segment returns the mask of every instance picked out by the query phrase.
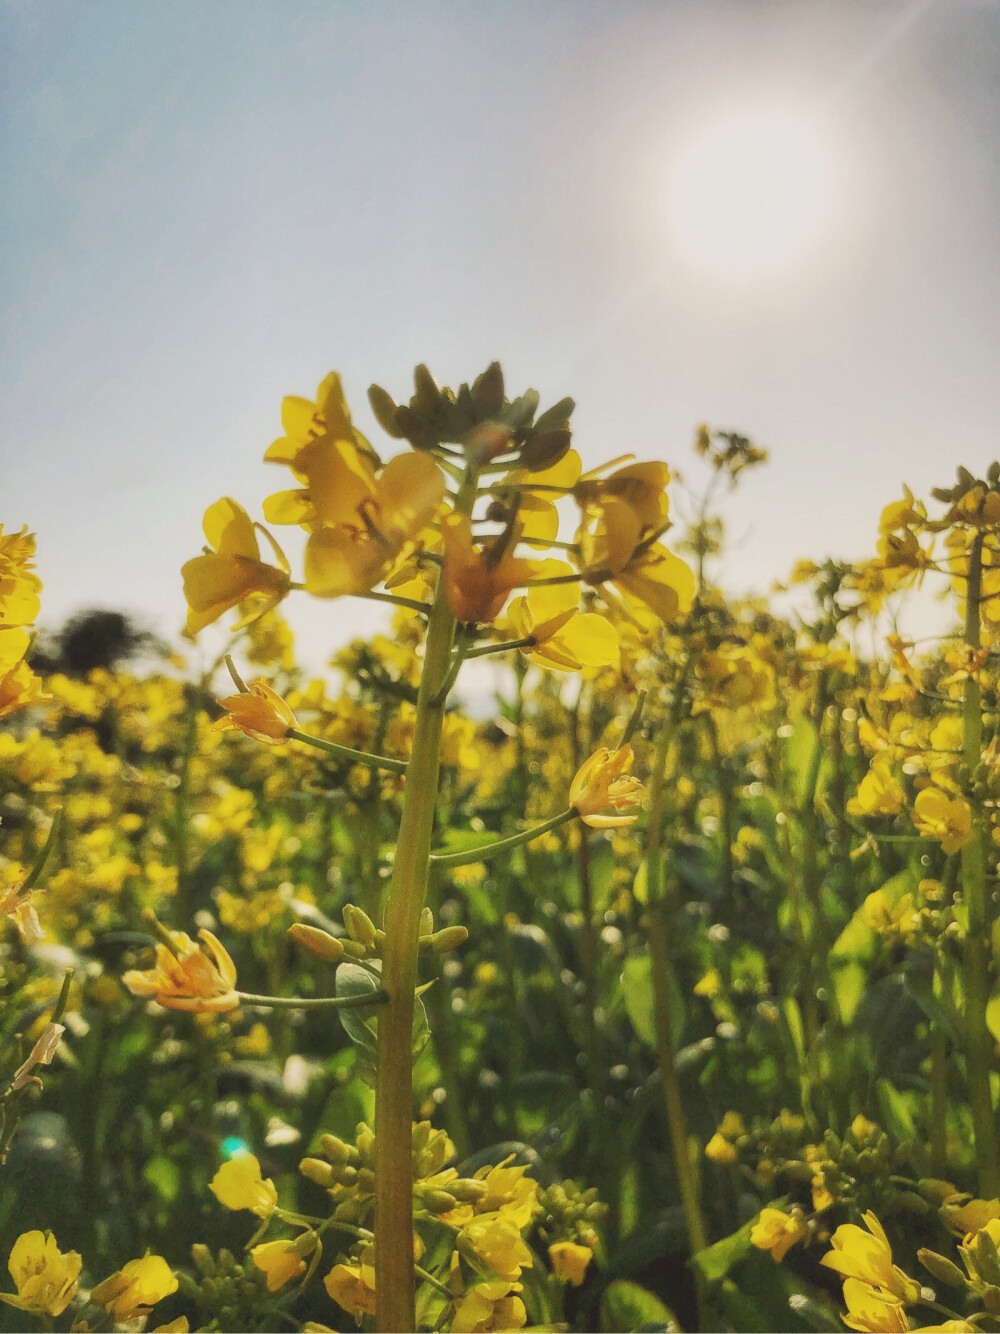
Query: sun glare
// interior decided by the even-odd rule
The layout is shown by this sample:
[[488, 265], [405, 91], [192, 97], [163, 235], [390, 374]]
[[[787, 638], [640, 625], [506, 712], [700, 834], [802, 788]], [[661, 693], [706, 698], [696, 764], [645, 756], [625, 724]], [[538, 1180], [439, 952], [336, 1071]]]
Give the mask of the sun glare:
[[679, 253], [698, 266], [728, 277], [752, 277], [782, 268], [795, 261], [816, 242], [831, 219], [831, 166], [829, 149], [815, 123], [783, 111], [737, 115], [717, 122], [688, 143], [675, 160], [669, 183], [668, 208], [673, 243]]

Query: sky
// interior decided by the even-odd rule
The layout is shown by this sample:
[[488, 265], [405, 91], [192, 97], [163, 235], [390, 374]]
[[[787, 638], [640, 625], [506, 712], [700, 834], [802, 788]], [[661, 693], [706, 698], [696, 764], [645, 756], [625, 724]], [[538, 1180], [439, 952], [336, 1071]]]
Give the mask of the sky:
[[[425, 361], [443, 384], [468, 380], [499, 358], [511, 391], [537, 387], [545, 404], [573, 395], [575, 442], [588, 465], [625, 452], [666, 461], [697, 483], [689, 449], [698, 422], [746, 433], [771, 456], [725, 505], [731, 545], [718, 574], [729, 592], [764, 591], [798, 559], [872, 555], [879, 511], [908, 482], [918, 494], [949, 483], [959, 462], [980, 474], [996, 455], [1000, 404], [1000, 2], [996, 0], [452, 0], [169, 0], [0, 0], [0, 522], [36, 531], [45, 625], [87, 606], [120, 607], [171, 638], [184, 622], [179, 566], [202, 549], [201, 514], [220, 495], [233, 495], [259, 518], [262, 497], [289, 484], [285, 470], [261, 463], [287, 393], [310, 397], [327, 371], [340, 370], [358, 426], [380, 443], [365, 397], [372, 380], [407, 398], [414, 364]], [[761, 272], [719, 271], [684, 247], [675, 225], [678, 166], [711, 126], [770, 114], [816, 129], [826, 194], [813, 238]], [[286, 604], [307, 663], [383, 619], [381, 610], [298, 597]], [[793, 181], [793, 208], [808, 186], [806, 170]], [[720, 212], [743, 208], [738, 188]]]

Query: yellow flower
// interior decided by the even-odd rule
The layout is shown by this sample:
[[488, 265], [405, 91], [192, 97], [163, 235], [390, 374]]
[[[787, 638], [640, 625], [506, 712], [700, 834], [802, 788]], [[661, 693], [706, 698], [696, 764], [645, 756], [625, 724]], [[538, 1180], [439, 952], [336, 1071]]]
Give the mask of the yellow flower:
[[[592, 612], [578, 613], [579, 590], [577, 584], [568, 582], [563, 584], [530, 586], [527, 595], [514, 600], [506, 613], [516, 638], [530, 638], [533, 642], [521, 650], [540, 665], [568, 671], [617, 665], [619, 658], [619, 643], [617, 631], [607, 618]], [[546, 560], [535, 569], [535, 577], [547, 579], [573, 573], [563, 561]]]
[[277, 1191], [272, 1180], [262, 1178], [260, 1164], [253, 1154], [241, 1153], [221, 1165], [210, 1183], [209, 1188], [223, 1206], [230, 1210], [251, 1210], [263, 1219], [269, 1218], [277, 1204]]
[[5, 673], [0, 676], [0, 719], [21, 709], [34, 706], [48, 700], [52, 697], [43, 691], [41, 679], [34, 674], [28, 664], [22, 660]]
[[213, 725], [214, 731], [237, 730], [254, 739], [272, 745], [284, 742], [290, 729], [298, 728], [297, 720], [288, 705], [264, 680], [257, 680], [251, 684], [249, 691], [238, 693], [217, 702], [227, 711], [227, 716], [216, 721]]
[[570, 787], [569, 804], [587, 825], [597, 828], [617, 827], [634, 823], [638, 818], [637, 814], [602, 814], [609, 805], [619, 812], [640, 806], [642, 786], [640, 780], [626, 773], [634, 758], [632, 747], [627, 745], [613, 752], [603, 748], [590, 755], [577, 772]]
[[520, 1229], [528, 1225], [535, 1210], [537, 1182], [526, 1174], [527, 1168], [523, 1166], [511, 1166], [513, 1155], [495, 1167], [480, 1168], [476, 1173], [476, 1178], [486, 1186], [486, 1194], [475, 1203], [475, 1213], [480, 1214], [498, 1212]]
[[45, 938], [35, 908], [31, 901], [34, 893], [33, 889], [24, 889], [23, 885], [28, 875], [18, 863], [11, 863], [0, 870], [0, 918], [11, 916], [16, 925], [24, 943]]
[[445, 550], [443, 572], [448, 603], [457, 620], [468, 622], [490, 622], [498, 616], [512, 589], [526, 584], [534, 569], [533, 562], [512, 555], [519, 537], [518, 532], [501, 534], [479, 548], [473, 543], [471, 521], [467, 516], [452, 513], [444, 517], [442, 529]]
[[485, 1334], [490, 1331], [508, 1331], [523, 1328], [527, 1318], [526, 1310], [520, 1297], [513, 1295], [521, 1290], [521, 1285], [500, 1281], [478, 1283], [456, 1302], [455, 1312], [450, 1327], [452, 1334]]
[[946, 854], [950, 855], [956, 852], [972, 838], [972, 812], [968, 803], [960, 797], [951, 798], [937, 787], [926, 787], [916, 795], [913, 810], [914, 824], [921, 834], [938, 840]]
[[737, 1149], [730, 1141], [717, 1131], [708, 1142], [704, 1151], [706, 1158], [718, 1164], [727, 1164], [737, 1161], [739, 1155]]
[[767, 1207], [762, 1210], [751, 1231], [750, 1238], [752, 1244], [760, 1249], [770, 1251], [775, 1262], [780, 1263], [791, 1247], [808, 1236], [808, 1229], [802, 1220], [791, 1216], [778, 1209]]
[[52, 1233], [34, 1230], [21, 1234], [11, 1250], [8, 1267], [17, 1288], [17, 1295], [0, 1293], [0, 1300], [19, 1309], [40, 1315], [57, 1316], [63, 1312], [76, 1294], [82, 1263], [81, 1255], [74, 1251], [61, 1253]]
[[91, 1300], [98, 1305], [104, 1306], [115, 1322], [129, 1321], [145, 1315], [152, 1306], [177, 1290], [178, 1282], [167, 1262], [160, 1256], [147, 1254], [144, 1258], [128, 1262], [123, 1268], [96, 1286], [91, 1293]]
[[852, 1224], [844, 1224], [837, 1228], [831, 1239], [832, 1250], [822, 1257], [821, 1264], [833, 1269], [845, 1278], [853, 1278], [881, 1290], [889, 1298], [904, 1302], [917, 1301], [921, 1287], [892, 1262], [891, 1249], [884, 1231], [875, 1215], [869, 1211], [862, 1216], [868, 1231]]
[[554, 1275], [559, 1279], [568, 1281], [575, 1287], [581, 1286], [584, 1281], [587, 1269], [594, 1253], [590, 1247], [567, 1241], [560, 1241], [550, 1245], [548, 1252]]
[[844, 1283], [844, 1298], [847, 1309], [843, 1319], [848, 1328], [871, 1334], [903, 1334], [910, 1329], [910, 1323], [900, 1302], [892, 1298], [888, 1298], [865, 1282], [855, 1278], [847, 1278]]
[[375, 1269], [370, 1265], [356, 1262], [349, 1264], [336, 1264], [324, 1280], [324, 1285], [329, 1296], [359, 1323], [363, 1316], [375, 1314]]
[[[187, 634], [194, 635], [239, 603], [250, 602], [253, 607], [243, 623], [270, 610], [290, 591], [290, 569], [286, 559], [266, 530], [253, 523], [244, 509], [232, 498], [223, 498], [208, 508], [202, 525], [209, 545], [203, 554], [185, 563], [182, 569], [185, 596], [189, 607]], [[262, 561], [255, 530], [262, 532], [271, 545], [278, 563], [275, 567]]]
[[252, 1248], [251, 1255], [255, 1266], [266, 1274], [268, 1292], [275, 1292], [306, 1270], [306, 1261], [297, 1250], [295, 1241], [279, 1240], [258, 1245]]
[[723, 980], [718, 968], [711, 967], [692, 988], [693, 994], [705, 997], [710, 999], [720, 995], [723, 990]]
[[372, 484], [372, 490], [347, 519], [313, 529], [305, 550], [305, 582], [307, 590], [316, 596], [329, 598], [366, 592], [386, 576], [408, 542], [416, 538], [433, 517], [446, 493], [445, 478], [432, 458], [425, 454], [402, 454], [390, 460]]
[[520, 1277], [521, 1269], [532, 1265], [532, 1254], [522, 1239], [520, 1228], [507, 1217], [499, 1212], [477, 1216], [462, 1229], [462, 1236], [470, 1243], [484, 1263], [501, 1278], [514, 1282]]
[[873, 760], [869, 770], [859, 785], [856, 796], [847, 802], [847, 812], [852, 815], [894, 815], [901, 811], [905, 803], [905, 792], [891, 772], [891, 758], [881, 752]]
[[915, 909], [913, 895], [909, 893], [904, 894], [893, 904], [884, 890], [878, 890], [867, 896], [864, 902], [864, 909], [867, 922], [873, 931], [880, 935], [888, 936], [913, 934], [920, 922]]
[[170, 1322], [153, 1328], [152, 1334], [189, 1334], [190, 1327], [187, 1316], [181, 1315]]
[[198, 934], [205, 947], [201, 948], [184, 932], [170, 931], [173, 949], [162, 943], [156, 945], [156, 967], [145, 971], [131, 970], [123, 975], [122, 981], [133, 995], [152, 997], [165, 1008], [196, 1012], [222, 1012], [234, 1009], [240, 1004], [236, 989], [236, 967], [219, 939], [203, 928]]
[[718, 1133], [731, 1140], [738, 1138], [746, 1133], [745, 1123], [739, 1113], [733, 1110], [728, 1110], [718, 1127]]
[[1000, 1219], [1000, 1199], [988, 1200], [970, 1197], [953, 1192], [961, 1203], [946, 1202], [941, 1206], [940, 1215], [946, 1227], [957, 1236], [966, 1236], [985, 1228], [990, 1221]]
[[286, 464], [304, 486], [298, 490], [275, 493], [264, 502], [264, 514], [269, 523], [300, 524], [310, 529], [321, 524], [353, 523], [360, 507], [374, 494], [374, 469], [378, 461], [368, 441], [353, 427], [339, 375], [331, 372], [319, 386], [316, 403], [293, 395], [283, 399], [281, 414], [286, 435], [272, 443], [265, 455], [265, 461]]

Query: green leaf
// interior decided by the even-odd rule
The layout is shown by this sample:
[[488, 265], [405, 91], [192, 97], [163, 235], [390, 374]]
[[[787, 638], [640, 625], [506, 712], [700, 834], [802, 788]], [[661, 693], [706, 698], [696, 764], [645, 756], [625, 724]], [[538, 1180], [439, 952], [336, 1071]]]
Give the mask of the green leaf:
[[821, 743], [815, 725], [804, 713], [798, 718], [786, 743], [785, 758], [792, 793], [797, 807], [803, 807], [808, 797], [812, 774], [818, 770], [814, 799], [818, 800], [825, 789], [832, 772], [832, 765], [828, 756], [819, 753]]
[[643, 1328], [663, 1330], [670, 1334], [680, 1331], [681, 1327], [673, 1313], [658, 1296], [636, 1283], [625, 1280], [617, 1280], [609, 1284], [602, 1296], [600, 1306], [600, 1321], [602, 1331], [636, 1331]]
[[160, 1198], [168, 1204], [175, 1200], [179, 1192], [181, 1182], [179, 1169], [173, 1161], [161, 1154], [151, 1158], [143, 1167], [143, 1176], [156, 1191]]
[[[621, 990], [628, 1017], [638, 1038], [656, 1051], [657, 1043], [655, 1003], [651, 957], [647, 951], [636, 951], [626, 958], [621, 977]], [[671, 1023], [674, 1049], [678, 1049], [685, 1022], [685, 1007], [675, 978], [670, 968], [669, 991], [672, 1000], [671, 1011]]]
[[986, 1006], [985, 1017], [987, 1026], [996, 1040], [1000, 1042], [1000, 990], [994, 992]]
[[[373, 1087], [377, 1065], [377, 1033], [378, 1013], [377, 1008], [372, 1013], [351, 1009], [338, 1012], [343, 1027], [355, 1047], [357, 1055], [356, 1074]], [[377, 980], [370, 972], [356, 964], [343, 962], [337, 968], [335, 992], [337, 996], [350, 997], [373, 994], [378, 988]], [[420, 1054], [430, 1037], [430, 1029], [422, 1000], [415, 996], [412, 1032], [412, 1049], [414, 1062]]]
[[707, 1281], [716, 1283], [725, 1277], [733, 1266], [753, 1252], [750, 1235], [756, 1219], [750, 1221], [737, 1231], [695, 1254], [692, 1260]]
[[916, 1126], [907, 1096], [899, 1090], [886, 1078], [881, 1078], [876, 1081], [876, 1088], [882, 1120], [891, 1139], [897, 1143], [915, 1139], [917, 1134]]

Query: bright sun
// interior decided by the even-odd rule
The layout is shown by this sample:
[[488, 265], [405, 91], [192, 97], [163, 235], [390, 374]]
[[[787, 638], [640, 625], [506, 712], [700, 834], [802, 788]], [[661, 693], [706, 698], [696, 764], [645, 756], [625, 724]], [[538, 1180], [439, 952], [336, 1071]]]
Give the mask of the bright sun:
[[715, 123], [687, 145], [675, 161], [669, 183], [668, 208], [673, 240], [679, 252], [701, 267], [729, 277], [753, 277], [788, 265], [812, 246], [831, 219], [831, 184], [830, 153], [816, 124], [783, 112], [760, 112], [733, 116]]

